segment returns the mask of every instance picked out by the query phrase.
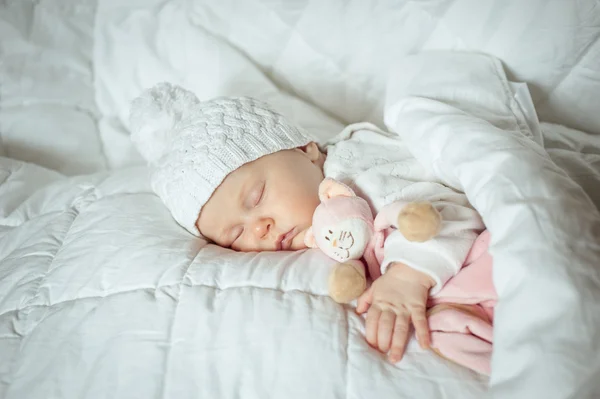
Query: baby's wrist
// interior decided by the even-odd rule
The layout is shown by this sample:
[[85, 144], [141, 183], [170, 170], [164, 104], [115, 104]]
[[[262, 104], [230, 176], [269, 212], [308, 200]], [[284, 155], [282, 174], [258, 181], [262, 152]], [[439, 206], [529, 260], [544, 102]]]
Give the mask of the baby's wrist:
[[405, 264], [398, 262], [392, 262], [387, 269], [386, 274], [390, 273], [395, 275], [399, 278], [405, 280], [409, 280], [415, 283], [419, 283], [429, 289], [433, 287], [436, 284], [434, 279], [428, 274], [415, 269]]

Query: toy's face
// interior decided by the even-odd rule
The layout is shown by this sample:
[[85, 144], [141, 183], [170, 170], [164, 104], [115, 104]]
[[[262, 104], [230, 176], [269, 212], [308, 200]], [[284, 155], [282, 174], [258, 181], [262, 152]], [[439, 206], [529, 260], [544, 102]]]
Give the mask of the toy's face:
[[368, 225], [362, 220], [358, 219], [348, 219], [334, 225], [325, 226], [321, 232], [321, 243], [320, 248], [329, 256], [337, 261], [342, 262], [352, 259], [360, 259], [364, 252], [370, 237]]

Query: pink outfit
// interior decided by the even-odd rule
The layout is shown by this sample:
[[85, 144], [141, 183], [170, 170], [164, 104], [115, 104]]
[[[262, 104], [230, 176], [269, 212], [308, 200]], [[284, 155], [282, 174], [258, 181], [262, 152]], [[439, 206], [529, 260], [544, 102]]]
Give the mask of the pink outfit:
[[483, 374], [489, 375], [491, 371], [490, 364], [491, 360], [493, 337], [493, 318], [497, 295], [493, 285], [492, 276], [492, 258], [488, 251], [490, 235], [486, 229], [476, 240], [462, 268], [456, 276], [449, 280], [445, 286], [437, 294], [430, 298], [429, 304], [430, 308], [440, 304], [455, 304], [476, 305], [472, 308], [473, 314], [458, 307], [449, 307], [436, 313], [432, 312], [428, 319], [431, 332], [432, 347], [445, 357], [461, 365]]

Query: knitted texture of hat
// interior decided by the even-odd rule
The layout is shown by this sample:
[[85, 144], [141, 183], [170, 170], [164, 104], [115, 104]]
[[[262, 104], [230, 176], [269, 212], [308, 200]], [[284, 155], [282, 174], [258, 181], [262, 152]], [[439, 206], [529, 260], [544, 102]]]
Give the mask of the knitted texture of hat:
[[132, 102], [130, 113], [131, 140], [152, 168], [151, 175], [152, 188], [165, 204], [176, 221], [194, 235], [201, 235], [195, 224], [202, 208], [227, 175], [240, 167], [261, 157], [283, 150], [304, 146], [313, 140], [308, 134], [293, 125], [263, 102], [249, 97], [222, 97], [202, 102], [192, 93], [178, 86], [167, 83], [160, 83], [144, 92]]

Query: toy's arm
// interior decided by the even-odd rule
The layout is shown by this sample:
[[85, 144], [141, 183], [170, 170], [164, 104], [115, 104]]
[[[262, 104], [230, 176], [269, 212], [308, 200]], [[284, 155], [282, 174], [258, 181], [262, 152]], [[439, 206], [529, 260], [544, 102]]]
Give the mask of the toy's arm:
[[379, 213], [375, 219], [374, 226], [375, 231], [383, 231], [390, 227], [395, 227], [408, 241], [417, 242], [424, 242], [430, 240], [440, 232], [442, 224], [442, 219], [440, 214], [434, 206], [429, 202], [425, 201], [413, 202], [397, 201], [384, 207]]

